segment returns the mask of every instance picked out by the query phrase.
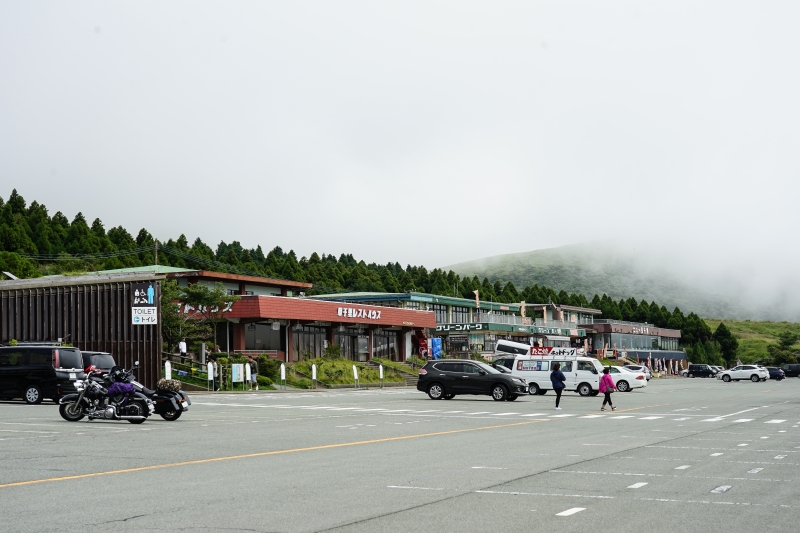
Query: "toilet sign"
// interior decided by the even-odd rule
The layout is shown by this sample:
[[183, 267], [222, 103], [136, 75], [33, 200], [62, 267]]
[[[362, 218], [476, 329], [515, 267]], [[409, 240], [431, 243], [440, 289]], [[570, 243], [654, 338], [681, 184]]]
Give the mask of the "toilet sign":
[[153, 282], [131, 283], [131, 317], [133, 325], [154, 325], [158, 323], [157, 281], [151, 281]]

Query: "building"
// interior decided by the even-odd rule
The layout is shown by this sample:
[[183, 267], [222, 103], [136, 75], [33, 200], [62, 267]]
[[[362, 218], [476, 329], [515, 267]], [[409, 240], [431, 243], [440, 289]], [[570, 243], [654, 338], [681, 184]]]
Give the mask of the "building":
[[[166, 276], [152, 272], [128, 272], [122, 273], [61, 276], [5, 281], [0, 281], [0, 344], [8, 344], [12, 341], [62, 343], [90, 351], [105, 351], [113, 354], [118, 364], [127, 368], [133, 367], [135, 361], [140, 361], [137, 377], [145, 386], [153, 388], [161, 375], [161, 359], [162, 341], [160, 311], [160, 283]], [[136, 310], [147, 309], [148, 320], [143, 320]], [[149, 302], [136, 294], [150, 292]]]
[[179, 286], [197, 283], [209, 285], [220, 283], [232, 295], [239, 295], [240, 299], [224, 315], [226, 320], [217, 326], [217, 341], [221, 351], [242, 353], [253, 356], [263, 354], [282, 361], [291, 362], [322, 356], [325, 348], [330, 344], [339, 344], [343, 357], [357, 361], [366, 361], [375, 357], [383, 357], [400, 362], [413, 353], [416, 339], [424, 337], [426, 329], [436, 327], [434, 312], [412, 308], [399, 309], [395, 306], [339, 304], [302, 297], [312, 284], [278, 279], [153, 265], [105, 272], [112, 273], [144, 271], [158, 273], [177, 282]]
[[591, 323], [601, 310], [553, 304], [500, 303], [414, 292], [398, 293], [367, 293], [361, 292], [310, 296], [310, 298], [334, 302], [369, 303], [404, 309], [427, 310], [433, 312], [436, 318], [436, 326], [426, 331], [429, 336], [442, 338], [444, 351], [451, 356], [459, 356], [475, 352], [488, 356], [493, 354], [497, 340], [503, 339], [530, 344], [559, 347], [570, 346], [586, 348], [586, 332], [581, 323]]
[[671, 360], [686, 360], [686, 352], [679, 350], [680, 330], [658, 328], [651, 324], [630, 322], [618, 320], [602, 319], [581, 326], [586, 328], [590, 343], [591, 350], [597, 352], [601, 351], [623, 353], [630, 359], [646, 360], [648, 357]]

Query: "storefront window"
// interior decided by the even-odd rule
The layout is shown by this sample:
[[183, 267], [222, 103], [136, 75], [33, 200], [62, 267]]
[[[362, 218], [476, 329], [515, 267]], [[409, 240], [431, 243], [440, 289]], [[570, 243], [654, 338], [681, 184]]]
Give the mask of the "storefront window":
[[408, 309], [412, 309], [419, 310], [420, 308], [420, 302], [416, 302], [408, 301], [406, 302], [405, 303], [405, 307]]
[[273, 330], [271, 324], [248, 324], [245, 329], [245, 350], [285, 350], [281, 343], [281, 330]]
[[449, 323], [447, 312], [447, 306], [439, 304], [433, 304], [430, 309], [434, 312], [437, 324]]
[[399, 345], [398, 338], [398, 332], [394, 331], [382, 331], [380, 332], [373, 332], [373, 357], [378, 358], [386, 358], [395, 361], [399, 361], [399, 356], [398, 349]]
[[452, 309], [452, 321], [455, 323], [466, 323], [470, 321], [469, 312], [469, 308], [453, 306]]
[[323, 344], [325, 340], [325, 329], [316, 327], [304, 326], [300, 329], [294, 327], [292, 331], [293, 337], [293, 357], [294, 361], [306, 359], [323, 357]]

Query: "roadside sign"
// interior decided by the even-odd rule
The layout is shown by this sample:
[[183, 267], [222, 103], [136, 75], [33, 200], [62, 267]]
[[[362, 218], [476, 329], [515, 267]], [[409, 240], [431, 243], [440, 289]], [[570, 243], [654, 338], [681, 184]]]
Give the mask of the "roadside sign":
[[232, 382], [236, 383], [237, 382], [244, 382], [244, 364], [232, 364]]
[[133, 325], [154, 325], [158, 323], [157, 281], [150, 282], [131, 283], [131, 316]]

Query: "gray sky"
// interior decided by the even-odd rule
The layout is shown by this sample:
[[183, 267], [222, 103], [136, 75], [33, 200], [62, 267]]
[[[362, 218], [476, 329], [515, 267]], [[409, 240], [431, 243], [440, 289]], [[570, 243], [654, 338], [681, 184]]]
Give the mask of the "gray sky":
[[6, 199], [12, 188], [72, 217], [79, 210], [111, 227], [121, 224], [134, 233], [144, 226], [161, 238], [201, 236], [209, 245], [237, 239], [247, 246], [294, 248], [299, 255], [348, 252], [366, 260], [443, 266], [475, 258], [605, 238], [648, 245], [680, 255], [685, 267], [774, 278], [773, 273], [797, 259], [796, 244], [800, 127], [798, 2], [675, 1], [429, 2], [25, 2], [1, 0], [0, 8], [0, 194]]

